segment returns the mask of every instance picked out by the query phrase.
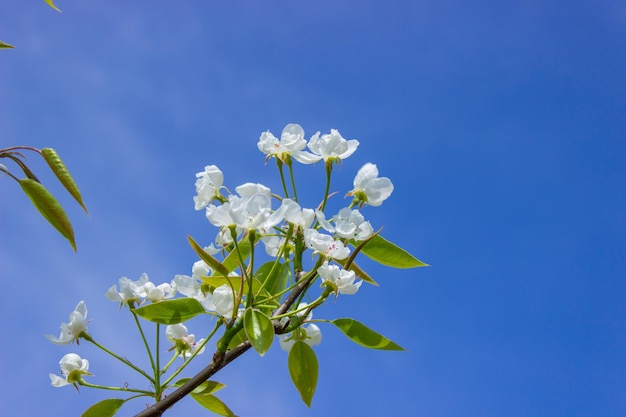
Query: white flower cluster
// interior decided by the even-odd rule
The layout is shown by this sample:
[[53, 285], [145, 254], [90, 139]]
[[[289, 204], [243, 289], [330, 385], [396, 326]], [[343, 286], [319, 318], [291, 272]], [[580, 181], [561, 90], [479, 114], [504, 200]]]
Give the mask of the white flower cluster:
[[[301, 207], [295, 198], [276, 199], [266, 185], [255, 183], [245, 183], [236, 187], [234, 194], [224, 195], [224, 175], [216, 165], [209, 165], [196, 174], [194, 204], [196, 210], [205, 210], [206, 217], [211, 224], [219, 228], [213, 243], [203, 249], [210, 255], [231, 252], [240, 237], [253, 233], [263, 242], [267, 254], [272, 257], [288, 257], [298, 245], [312, 250], [314, 256], [320, 257], [316, 272], [326, 287], [336, 294], [356, 294], [362, 283], [352, 270], [342, 268], [339, 263], [350, 256], [349, 244], [367, 239], [374, 233], [370, 222], [366, 221], [359, 209], [365, 205], [380, 206], [392, 193], [393, 185], [388, 178], [379, 177], [376, 165], [367, 162], [357, 173], [353, 182], [354, 188], [346, 194], [353, 197], [352, 202], [328, 219], [324, 212], [324, 203], [318, 209]], [[158, 302], [171, 299], [177, 294], [198, 300], [207, 311], [229, 320], [240, 316], [243, 310], [241, 305], [245, 300], [245, 294], [238, 295], [232, 287], [226, 284], [213, 288], [203, 284], [203, 279], [213, 275], [212, 268], [201, 260], [192, 265], [192, 275], [176, 275], [171, 282], [155, 285], [144, 273], [136, 282], [124, 276], [106, 292], [106, 299], [134, 308], [146, 302]], [[270, 131], [262, 132], [257, 145], [259, 150], [266, 155], [266, 161], [272, 158], [291, 167], [292, 160], [305, 164], [312, 164], [323, 160], [329, 174], [333, 165], [352, 155], [360, 144], [356, 139], [345, 140], [335, 128], [328, 134], [315, 133], [307, 143], [302, 127], [296, 124], [287, 124], [278, 140]], [[70, 315], [69, 323], [62, 323], [59, 337], [47, 336], [50, 341], [57, 344], [69, 344], [83, 337], [91, 340], [87, 334], [87, 308], [82, 300]], [[166, 334], [178, 356], [203, 353], [205, 340], [197, 341], [182, 323], [166, 326]], [[72, 353], [64, 356], [60, 362], [62, 377], [50, 374], [52, 385], [57, 387], [81, 382], [82, 375], [88, 375], [88, 361]], [[279, 336], [281, 346], [288, 351], [296, 340], [301, 340], [312, 346], [321, 343], [321, 331], [315, 324], [309, 323], [288, 334]], [[280, 200], [278, 207], [271, 207], [274, 200]], [[297, 310], [306, 309], [306, 305], [301, 304]], [[310, 320], [310, 313], [304, 322]]]

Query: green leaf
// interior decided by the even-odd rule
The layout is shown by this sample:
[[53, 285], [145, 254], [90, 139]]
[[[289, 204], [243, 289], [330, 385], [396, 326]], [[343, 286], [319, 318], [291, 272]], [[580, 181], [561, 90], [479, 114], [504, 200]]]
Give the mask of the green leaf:
[[46, 220], [60, 232], [62, 236], [68, 240], [75, 252], [76, 246], [74, 238], [74, 232], [71, 224], [65, 212], [62, 207], [50, 192], [42, 185], [38, 182], [29, 178], [24, 178], [19, 180], [20, 185], [33, 204]]
[[213, 257], [202, 248], [191, 236], [187, 236], [189, 242], [192, 247], [198, 256], [212, 268], [217, 272], [224, 276], [228, 276], [229, 270], [223, 264]]
[[348, 318], [341, 318], [329, 321], [336, 326], [349, 338], [354, 342], [360, 345], [371, 349], [390, 350], [404, 350], [402, 347], [378, 333], [370, 329], [358, 321]]
[[[236, 291], [237, 293], [241, 293], [241, 286], [242, 282], [241, 277], [237, 276], [231, 276], [227, 277], [215, 275], [216, 276], [205, 277], [201, 277], [202, 282], [209, 285], [214, 288], [217, 288], [225, 284]], [[253, 292], [257, 292], [259, 290], [261, 283], [257, 280], [253, 278], [252, 284]]]
[[240, 262], [240, 255], [243, 262], [250, 256], [251, 250], [251, 242], [247, 239], [243, 239], [237, 242], [237, 247], [239, 250], [239, 255], [236, 249], [233, 249], [229, 255], [224, 259], [223, 264], [226, 269], [229, 273], [235, 270], [239, 266]]
[[309, 345], [302, 341], [296, 341], [290, 350], [288, 358], [288, 367], [291, 378], [295, 386], [299, 392], [304, 403], [310, 408], [312, 400], [316, 387], [318, 376], [318, 362], [315, 354], [313, 350]]
[[270, 295], [275, 295], [284, 289], [290, 276], [290, 268], [288, 264], [284, 263], [277, 263], [274, 261], [269, 261], [258, 268], [255, 276], [261, 283], [265, 283], [264, 287]]
[[201, 405], [205, 408], [212, 412], [222, 416], [231, 417], [237, 417], [221, 400], [213, 395], [209, 394], [200, 394], [200, 395], [192, 393], [189, 395], [194, 399]]
[[151, 303], [134, 309], [133, 311], [141, 317], [149, 321], [157, 323], [170, 325], [184, 322], [196, 316], [205, 312], [204, 308], [198, 300], [191, 298], [177, 298]]
[[120, 399], [105, 399], [93, 405], [86, 410], [80, 417], [111, 417], [116, 414], [116, 413], [126, 400]]
[[44, 0], [50, 7], [59, 12], [62, 13], [62, 11], [54, 4], [52, 0]]
[[243, 324], [246, 335], [250, 341], [255, 350], [262, 356], [268, 351], [274, 338], [274, 329], [270, 318], [260, 311], [252, 308], [247, 308], [244, 314], [243, 320]]
[[[220, 383], [216, 381], [204, 381], [192, 391], [192, 394], [201, 395], [207, 395], [212, 394], [220, 390], [227, 385]], [[176, 387], [181, 387], [186, 383], [192, 378], [182, 378], [175, 383]]]
[[2, 41], [0, 41], [0, 49], [6, 49], [15, 48], [14, 46], [9, 44]]
[[235, 348], [235, 347], [244, 342], [248, 340], [244, 329], [242, 328], [241, 330], [236, 333], [230, 341], [228, 345], [228, 350]]
[[410, 268], [426, 266], [429, 265], [421, 261], [403, 249], [385, 239], [379, 235], [377, 235], [367, 242], [361, 251], [363, 253], [370, 258], [381, 264], [396, 268]]
[[61, 183], [80, 205], [86, 213], [88, 212], [81, 195], [77, 185], [63, 162], [55, 150], [51, 148], [45, 148], [41, 150], [43, 158]]

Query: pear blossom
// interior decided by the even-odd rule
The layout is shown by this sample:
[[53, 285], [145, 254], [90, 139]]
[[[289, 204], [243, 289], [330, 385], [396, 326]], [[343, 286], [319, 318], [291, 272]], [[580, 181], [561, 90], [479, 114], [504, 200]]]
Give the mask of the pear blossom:
[[[315, 346], [320, 344], [322, 339], [321, 331], [317, 325], [312, 323], [305, 326], [302, 326], [291, 333], [278, 335], [280, 345], [283, 350], [289, 351], [295, 343], [296, 339], [303, 341], [310, 346]], [[296, 332], [299, 335], [295, 336]]]
[[356, 278], [355, 272], [351, 270], [345, 270], [336, 265], [329, 265], [328, 261], [325, 261], [317, 270], [317, 271], [323, 282], [331, 282], [336, 288], [337, 293], [351, 295], [356, 293], [361, 285], [363, 281], [354, 282]]
[[[277, 220], [282, 220], [283, 218], [288, 222], [305, 229], [309, 228], [315, 218], [315, 212], [308, 208], [302, 209], [300, 205], [295, 201], [288, 198], [282, 200], [281, 205], [272, 215], [272, 220], [268, 219], [267, 224], [272, 224]], [[260, 229], [263, 236], [261, 239], [265, 245], [266, 253], [271, 256], [275, 257], [279, 253], [281, 246], [285, 244], [285, 238], [281, 235], [272, 234], [271, 229]], [[287, 231], [287, 226], [283, 225], [283, 231]]]
[[148, 275], [143, 273], [138, 281], [132, 281], [126, 277], [122, 277], [119, 281], [120, 291], [119, 293], [115, 285], [110, 288], [105, 295], [107, 299], [125, 304], [139, 302], [145, 299], [150, 301], [155, 302], [174, 297], [176, 290], [171, 284], [167, 283], [156, 285], [149, 280]]
[[237, 228], [250, 230], [255, 229], [268, 229], [276, 225], [282, 221], [282, 216], [280, 212], [272, 212], [271, 207], [271, 193], [269, 188], [261, 184], [247, 183], [237, 187], [236, 190], [239, 195], [233, 195], [229, 196], [228, 201], [219, 206], [209, 204], [206, 209], [206, 217], [214, 226], [221, 227], [225, 227], [236, 226]]
[[215, 310], [219, 315], [229, 319], [233, 318], [234, 302], [234, 297], [235, 293], [233, 289], [226, 284], [225, 284], [213, 290], [213, 301], [215, 305]]
[[380, 206], [391, 194], [394, 188], [392, 182], [387, 177], [378, 177], [379, 172], [376, 165], [371, 163], [366, 163], [357, 173], [353, 181], [354, 189], [347, 194], [354, 196], [353, 205], [357, 204], [361, 205], [366, 204], [373, 206]]
[[237, 186], [235, 190], [239, 196], [246, 198], [247, 197], [251, 197], [256, 194], [262, 194], [268, 197], [271, 197], [271, 190], [266, 186], [262, 184], [256, 183], [244, 183], [244, 184]]
[[[187, 327], [179, 323], [180, 324], [168, 325], [166, 328], [166, 336], [174, 345], [173, 349], [181, 356], [185, 358], [187, 354], [194, 354], [197, 350], [197, 354], [203, 353], [205, 347], [203, 343], [205, 339], [201, 339], [196, 343], [194, 334], [188, 334], [188, 330]], [[198, 350], [201, 345], [202, 347]]]
[[200, 172], [195, 175], [197, 179], [195, 185], [197, 196], [194, 196], [195, 209], [200, 210], [208, 205], [213, 200], [220, 197], [220, 190], [223, 184], [223, 173], [216, 165], [208, 165], [203, 172]]
[[276, 138], [273, 134], [268, 131], [261, 134], [257, 145], [259, 150], [267, 155], [266, 161], [272, 156], [286, 163], [290, 163], [290, 157], [301, 163], [306, 164], [316, 163], [322, 157], [303, 150], [307, 144], [304, 138], [304, 131], [300, 125], [296, 124], [287, 124], [282, 132], [280, 140]]
[[334, 129], [331, 129], [331, 133], [322, 135], [318, 131], [310, 140], [308, 146], [313, 153], [320, 156], [327, 162], [332, 162], [345, 159], [355, 152], [359, 144], [357, 139], [347, 140], [342, 137], [338, 130]]
[[141, 297], [153, 302], [157, 302], [162, 300], [167, 299], [173, 298], [176, 292], [175, 288], [168, 283], [163, 283], [156, 286], [153, 282], [148, 282], [139, 290], [139, 294]]
[[363, 215], [357, 210], [352, 210], [347, 207], [342, 209], [331, 219], [334, 223], [334, 225], [329, 222], [322, 211], [316, 210], [316, 217], [320, 225], [327, 231], [333, 233], [342, 238], [353, 239], [360, 241], [365, 239], [373, 233], [373, 229], [369, 221], [365, 221]]
[[340, 260], [347, 258], [350, 253], [350, 249], [346, 247], [340, 240], [336, 240], [331, 236], [320, 233], [314, 229], [307, 229], [304, 234], [305, 244], [310, 248], [314, 249], [315, 251], [323, 254], [327, 257]]
[[202, 277], [210, 276], [212, 273], [212, 269], [204, 260], [200, 260], [195, 262], [192, 266], [192, 277], [199, 279]]
[[280, 249], [285, 243], [285, 238], [280, 236], [274, 235], [264, 235], [261, 239], [265, 246], [266, 254], [272, 257], [278, 256]]
[[213, 302], [213, 297], [211, 293], [204, 293], [201, 289], [201, 277], [206, 276], [210, 276], [212, 272], [211, 267], [201, 260], [194, 263], [192, 267], [192, 276], [182, 275], [176, 275], [172, 281], [171, 285], [177, 292], [187, 297], [196, 299], [209, 311], [215, 311], [215, 305]]
[[61, 324], [61, 332], [58, 338], [51, 335], [46, 335], [46, 338], [53, 343], [58, 344], [69, 344], [75, 341], [78, 343], [80, 335], [87, 330], [87, 308], [84, 301], [80, 301], [73, 312], [71, 312], [69, 316], [70, 322]]
[[307, 208], [302, 208], [296, 201], [286, 198], [282, 200], [281, 207], [277, 211], [282, 210], [283, 218], [288, 222], [300, 226], [305, 229], [308, 229], [312, 224], [315, 217], [315, 213], [313, 209]]
[[121, 277], [119, 280], [119, 293], [117, 290], [116, 284], [109, 288], [105, 295], [107, 299], [125, 304], [141, 301], [141, 297], [139, 293], [143, 291], [144, 286], [149, 280], [148, 275], [143, 273], [137, 281], [133, 281], [126, 277]]
[[[305, 326], [302, 326], [290, 333], [278, 335], [281, 348], [286, 351], [290, 350], [296, 340], [302, 340], [310, 346], [320, 345], [322, 337], [321, 332], [318, 326], [314, 324], [309, 324]], [[304, 309], [309, 304], [305, 302], [300, 302], [296, 310], [303, 310], [296, 313], [296, 316], [301, 317], [308, 311]], [[313, 315], [312, 311], [309, 311], [304, 320], [305, 322], [311, 320]]]
[[49, 374], [51, 381], [51, 385], [55, 387], [60, 387], [72, 384], [76, 387], [76, 383], [82, 379], [82, 375], [92, 375], [88, 372], [89, 364], [88, 360], [82, 358], [78, 355], [74, 353], [69, 353], [62, 357], [59, 363], [62, 377], [55, 374]]

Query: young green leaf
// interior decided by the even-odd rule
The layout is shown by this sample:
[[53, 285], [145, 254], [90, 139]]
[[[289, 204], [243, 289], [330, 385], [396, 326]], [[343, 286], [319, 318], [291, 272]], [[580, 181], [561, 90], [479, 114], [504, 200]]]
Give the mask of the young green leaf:
[[313, 350], [309, 345], [302, 341], [296, 341], [290, 350], [288, 357], [288, 367], [291, 378], [295, 386], [299, 392], [304, 403], [310, 408], [313, 396], [315, 392], [318, 376], [318, 362], [315, 354]]
[[38, 182], [29, 178], [22, 178], [19, 182], [25, 194], [29, 197], [33, 204], [46, 220], [60, 232], [62, 236], [68, 240], [75, 252], [76, 246], [74, 238], [74, 232], [68, 217], [62, 207], [50, 192], [42, 185]]
[[276, 264], [276, 261], [269, 261], [258, 268], [255, 277], [262, 283], [264, 283], [264, 287], [268, 292], [269, 294], [274, 295], [283, 290], [286, 285], [290, 275], [290, 271], [289, 264], [281, 263]]
[[200, 394], [200, 395], [192, 393], [189, 395], [201, 405], [205, 408], [212, 412], [222, 416], [231, 417], [237, 417], [228, 407], [225, 403], [215, 396], [210, 394]]
[[9, 44], [2, 41], [0, 41], [0, 49], [6, 49], [15, 48], [14, 46]]
[[362, 249], [361, 252], [370, 258], [383, 265], [384, 265], [396, 268], [410, 268], [426, 266], [429, 265], [421, 261], [403, 249], [385, 239], [378, 234], [368, 241]]
[[50, 7], [59, 12], [62, 13], [62, 11], [54, 4], [52, 0], [44, 0]]
[[72, 196], [78, 202], [86, 213], [87, 209], [83, 202], [82, 197], [78, 188], [69, 171], [55, 150], [51, 148], [45, 148], [41, 150], [42, 156], [48, 165], [61, 183]]
[[[212, 381], [208, 380], [210, 381], [205, 381], [195, 388], [192, 392], [192, 394], [201, 395], [207, 395], [212, 394], [220, 390], [225, 387], [225, 385], [216, 381]], [[192, 378], [182, 378], [174, 384], [178, 387], [182, 386]]]
[[184, 322], [196, 316], [205, 312], [204, 308], [198, 300], [191, 298], [177, 298], [156, 302], [139, 307], [132, 310], [139, 316], [151, 322], [170, 325]]
[[80, 417], [111, 417], [116, 414], [119, 409], [123, 404], [126, 401], [122, 399], [105, 399], [93, 405], [86, 410]]
[[189, 242], [193, 249], [200, 258], [210, 266], [217, 272], [224, 276], [228, 276], [229, 271], [223, 264], [213, 257], [202, 248], [191, 236], [187, 236]]
[[260, 311], [252, 308], [247, 308], [244, 314], [243, 320], [244, 329], [247, 336], [255, 350], [262, 356], [268, 351], [274, 338], [274, 329], [270, 318]]
[[358, 321], [348, 318], [342, 318], [329, 321], [336, 326], [349, 338], [354, 342], [360, 345], [371, 349], [390, 350], [404, 350], [402, 347], [378, 333], [370, 329]]
[[[209, 285], [214, 288], [217, 288], [225, 284], [236, 291], [237, 293], [241, 293], [241, 277], [237, 276], [230, 276], [226, 277], [218, 275], [206, 277], [201, 277], [202, 282]], [[252, 283], [253, 292], [257, 292], [259, 289], [261, 284], [258, 280], [254, 279]]]
[[234, 270], [239, 266], [240, 262], [240, 258], [245, 261], [250, 255], [251, 251], [251, 242], [247, 239], [243, 239], [237, 242], [237, 246], [239, 250], [239, 254], [235, 249], [224, 259], [223, 264], [226, 269], [229, 273]]

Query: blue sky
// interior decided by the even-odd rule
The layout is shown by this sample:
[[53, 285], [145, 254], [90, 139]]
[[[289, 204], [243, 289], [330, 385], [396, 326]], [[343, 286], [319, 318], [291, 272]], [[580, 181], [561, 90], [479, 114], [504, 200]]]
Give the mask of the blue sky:
[[[57, 372], [60, 357], [73, 350], [90, 360], [95, 382], [117, 384], [124, 372], [87, 344], [72, 347], [51, 345], [43, 335], [54, 333], [80, 299], [88, 303], [91, 335], [132, 358], [142, 354], [127, 317], [103, 295], [123, 275], [136, 280], [143, 271], [155, 282], [169, 281], [175, 274], [188, 274], [196, 257], [185, 241], [187, 233], [208, 244], [216, 231], [193, 206], [195, 173], [212, 163], [223, 169], [229, 188], [250, 180], [278, 188], [275, 172], [255, 146], [262, 130], [278, 134], [286, 123], [300, 123], [308, 136], [334, 128], [362, 144], [337, 172], [334, 190], [349, 191], [355, 171], [370, 160], [395, 184], [394, 195], [379, 208], [365, 207], [364, 214], [391, 240], [433, 266], [414, 270], [394, 270], [363, 262], [381, 287], [364, 286], [355, 296], [343, 296], [316, 312], [316, 318], [354, 317], [407, 348], [403, 353], [371, 351], [354, 345], [333, 328], [322, 327], [324, 341], [315, 349], [320, 361], [319, 386], [310, 411], [302, 404], [288, 377], [285, 353], [276, 346], [263, 358], [251, 352], [215, 378], [229, 386], [219, 395], [241, 416], [345, 415], [488, 416], [623, 416], [626, 412], [626, 161], [626, 6], [619, 1], [434, 2], [321, 1], [315, 3], [258, 1], [131, 4], [127, 2], [56, 2], [65, 13], [58, 14], [39, 1], [5, 6], [0, 17], [0, 39], [18, 47], [0, 54], [0, 147], [27, 145], [56, 148], [74, 174], [91, 215], [85, 217], [33, 156], [28, 160], [66, 207], [76, 229], [77, 254], [42, 220], [9, 177], [0, 178], [2, 306], [1, 415], [78, 415], [106, 392], [51, 388], [47, 373]], [[322, 165], [298, 169], [299, 179], [316, 191], [322, 185]], [[191, 399], [166, 414], [172, 417], [203, 412]], [[143, 407], [140, 400], [123, 407], [119, 416], [132, 415]]]

